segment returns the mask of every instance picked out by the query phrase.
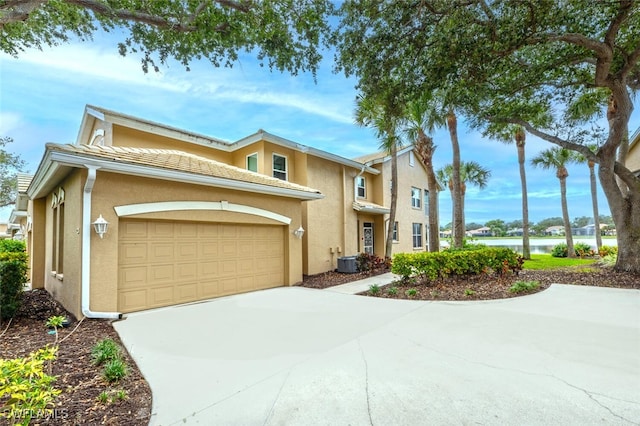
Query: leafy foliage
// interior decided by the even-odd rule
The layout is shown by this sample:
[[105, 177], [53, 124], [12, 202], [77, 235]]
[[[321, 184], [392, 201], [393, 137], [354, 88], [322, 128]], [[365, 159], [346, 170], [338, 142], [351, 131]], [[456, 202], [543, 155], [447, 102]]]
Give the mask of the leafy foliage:
[[367, 272], [372, 271], [383, 268], [388, 268], [389, 266], [388, 261], [374, 254], [364, 253], [364, 252], [357, 255], [356, 260], [357, 270], [360, 272]]
[[46, 414], [52, 411], [55, 398], [61, 391], [53, 388], [53, 383], [57, 378], [46, 374], [44, 370], [45, 363], [50, 362], [56, 358], [58, 348], [53, 345], [40, 349], [23, 358], [7, 359], [0, 359], [0, 401], [4, 401], [5, 409], [0, 410], [0, 418], [19, 420], [20, 424], [28, 425], [34, 415]]
[[512, 293], [520, 293], [532, 291], [537, 289], [540, 285], [539, 281], [516, 281], [508, 290]]
[[[18, 260], [4, 260], [0, 259], [0, 319], [5, 319], [12, 318], [20, 306], [22, 299], [23, 288], [27, 281], [27, 266], [26, 261]], [[23, 253], [5, 253], [8, 255], [18, 255]]]
[[329, 31], [325, 16], [332, 11], [332, 3], [324, 0], [280, 0], [255, 2], [227, 0], [199, 1], [166, 0], [162, 1], [99, 0], [73, 1], [52, 0], [44, 2], [0, 2], [0, 50], [16, 57], [27, 48], [57, 45], [66, 42], [73, 36], [88, 41], [100, 26], [104, 30], [124, 29], [127, 35], [119, 45], [119, 53], [141, 55], [143, 70], [156, 69], [172, 57], [187, 67], [191, 60], [205, 58], [215, 66], [231, 66], [243, 51], [255, 53], [262, 64], [274, 69], [295, 73], [308, 70], [315, 72], [321, 59], [320, 46]]
[[484, 248], [473, 250], [461, 250], [437, 252], [402, 253], [395, 255], [392, 264], [392, 272], [401, 276], [404, 282], [414, 276], [418, 277], [421, 281], [429, 282], [441, 277], [452, 275], [474, 275], [492, 272], [499, 274], [510, 272], [516, 273], [522, 269], [523, 260], [515, 251], [505, 248]]
[[[6, 206], [15, 203], [17, 191], [17, 176], [18, 172], [23, 171], [26, 163], [17, 155], [9, 152], [4, 148], [14, 140], [10, 137], [0, 137], [0, 207]], [[3, 42], [0, 36], [0, 46]]]
[[[576, 255], [582, 258], [586, 256], [593, 256], [595, 253], [589, 244], [582, 242], [577, 242], [574, 246], [574, 250]], [[552, 248], [551, 256], [556, 257], [568, 257], [568, 247], [566, 243], [559, 243]]]
[[599, 252], [599, 256], [605, 258], [603, 257], [612, 256], [616, 256], [618, 252], [618, 248], [615, 246], [608, 246], [604, 245], [600, 247]]
[[24, 241], [18, 240], [6, 239], [2, 239], [0, 242], [0, 252], [7, 253], [5, 252], [16, 253], [22, 253], [26, 252], [26, 245]]

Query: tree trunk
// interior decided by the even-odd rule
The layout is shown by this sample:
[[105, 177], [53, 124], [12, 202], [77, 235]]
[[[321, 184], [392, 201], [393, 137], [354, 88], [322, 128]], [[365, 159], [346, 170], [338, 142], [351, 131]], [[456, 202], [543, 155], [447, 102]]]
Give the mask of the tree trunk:
[[570, 258], [575, 258], [576, 255], [573, 243], [572, 233], [568, 210], [566, 194], [566, 179], [568, 175], [565, 170], [563, 174], [560, 170], [558, 173], [558, 177], [560, 181], [561, 190], [561, 194], [562, 214], [565, 230], [565, 237], [568, 251], [567, 256]]
[[590, 179], [592, 202], [593, 211], [594, 219], [594, 233], [596, 240], [596, 246], [598, 252], [602, 246], [602, 238], [600, 230], [599, 211], [598, 207], [596, 178], [594, 169], [595, 163], [589, 160], [588, 164], [590, 173]]
[[461, 161], [459, 143], [457, 133], [457, 118], [455, 112], [451, 109], [446, 117], [452, 145], [453, 157], [452, 161], [453, 201], [453, 222], [452, 226], [453, 236], [453, 247], [458, 248], [462, 248], [465, 234], [465, 227], [463, 221], [463, 208], [461, 194], [461, 186], [460, 165]]
[[397, 146], [394, 140], [390, 148], [391, 158], [391, 172], [392, 176], [391, 178], [392, 182], [391, 201], [389, 219], [389, 223], [387, 227], [387, 231], [385, 251], [385, 257], [390, 259], [392, 257], [393, 241], [393, 230], [395, 222], [397, 201], [398, 187], [397, 180], [398, 182], [397, 157]]
[[428, 238], [428, 251], [432, 252], [436, 252], [440, 250], [439, 224], [438, 197], [438, 184], [436, 175], [433, 166], [433, 156], [435, 148], [433, 144], [433, 140], [420, 129], [417, 141], [417, 150], [421, 161], [425, 168], [427, 177], [428, 199], [429, 203], [428, 218], [429, 229]]
[[522, 254], [524, 259], [531, 259], [530, 249], [529, 232], [528, 207], [528, 196], [526, 180], [525, 163], [525, 132], [521, 128], [516, 134], [516, 143], [518, 158], [521, 181], [522, 205], [522, 210], [523, 232], [522, 238], [523, 244], [523, 252]]

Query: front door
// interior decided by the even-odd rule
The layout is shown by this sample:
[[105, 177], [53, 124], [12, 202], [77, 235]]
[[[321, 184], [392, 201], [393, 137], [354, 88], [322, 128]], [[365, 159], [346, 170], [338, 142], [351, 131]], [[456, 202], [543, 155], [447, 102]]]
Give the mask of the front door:
[[374, 227], [373, 223], [365, 222], [363, 225], [363, 244], [364, 252], [370, 254], [374, 254], [374, 231], [373, 227]]

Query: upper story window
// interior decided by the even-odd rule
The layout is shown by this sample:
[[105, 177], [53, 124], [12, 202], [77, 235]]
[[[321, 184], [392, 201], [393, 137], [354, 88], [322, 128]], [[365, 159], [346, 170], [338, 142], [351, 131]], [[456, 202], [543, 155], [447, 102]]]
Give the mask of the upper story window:
[[258, 155], [259, 154], [256, 153], [249, 155], [246, 158], [246, 169], [250, 171], [257, 172], [258, 172]]
[[284, 156], [276, 154], [273, 154], [272, 159], [273, 157], [273, 177], [283, 180], [287, 181], [287, 158]]
[[409, 166], [414, 167], [415, 163], [415, 156], [413, 151], [410, 151], [409, 154]]
[[421, 208], [421, 189], [413, 187], [411, 189], [411, 199], [412, 207], [415, 208]]
[[357, 196], [362, 198], [366, 198], [366, 182], [364, 177], [360, 175], [357, 179]]
[[52, 270], [58, 278], [62, 279], [63, 274], [64, 256], [64, 243], [65, 229], [64, 231], [65, 217], [64, 211], [65, 203], [65, 192], [63, 188], [59, 188], [57, 192], [53, 194], [51, 204], [53, 212], [53, 218], [52, 222], [53, 226], [52, 243], [51, 250]]
[[399, 241], [398, 232], [398, 221], [394, 222], [393, 233], [392, 239], [394, 242], [398, 242]]
[[426, 188], [424, 191], [424, 206], [425, 216], [429, 216], [429, 192]]

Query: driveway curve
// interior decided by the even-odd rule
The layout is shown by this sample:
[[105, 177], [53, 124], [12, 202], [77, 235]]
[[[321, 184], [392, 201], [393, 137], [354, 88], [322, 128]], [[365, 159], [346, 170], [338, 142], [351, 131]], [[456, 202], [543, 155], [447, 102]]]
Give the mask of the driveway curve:
[[602, 424], [640, 425], [640, 291], [634, 290], [555, 285], [543, 292], [513, 299], [473, 302], [433, 302], [380, 299], [295, 287], [274, 289], [132, 314], [113, 324], [150, 385], [153, 393], [152, 425], [202, 424], [207, 425], [440, 425], [460, 424], [577, 425]]

